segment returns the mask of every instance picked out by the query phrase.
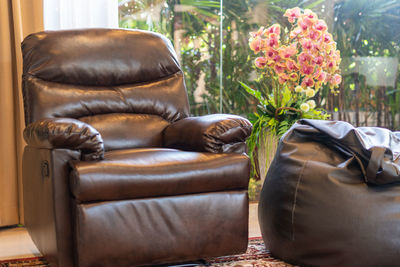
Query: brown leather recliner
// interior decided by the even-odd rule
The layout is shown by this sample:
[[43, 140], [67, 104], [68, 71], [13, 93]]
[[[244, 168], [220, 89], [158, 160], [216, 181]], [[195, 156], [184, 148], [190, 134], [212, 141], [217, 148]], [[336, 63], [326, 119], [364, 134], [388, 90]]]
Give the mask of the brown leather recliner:
[[222, 255], [240, 253], [246, 250], [248, 237], [248, 203], [247, 188], [249, 176], [249, 160], [245, 153], [245, 141], [253, 128], [247, 120], [238, 116], [218, 114], [194, 118], [189, 116], [189, 108], [183, 75], [170, 42], [161, 35], [143, 31], [115, 29], [91, 29], [35, 33], [29, 36], [22, 43], [24, 65], [23, 74], [23, 87], [26, 127], [24, 137], [27, 143], [23, 158], [25, 224], [35, 244], [53, 266], [128, 266], [187, 261]]

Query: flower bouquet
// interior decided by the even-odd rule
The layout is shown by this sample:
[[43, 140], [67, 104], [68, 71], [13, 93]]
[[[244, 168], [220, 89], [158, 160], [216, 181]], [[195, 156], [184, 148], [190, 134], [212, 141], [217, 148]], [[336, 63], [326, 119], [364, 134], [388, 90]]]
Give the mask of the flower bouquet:
[[317, 108], [314, 96], [318, 93], [322, 86], [329, 86], [331, 92], [335, 94], [342, 79], [340, 73], [339, 65], [341, 61], [340, 52], [336, 48], [336, 44], [328, 30], [326, 23], [310, 10], [307, 9], [303, 11], [297, 7], [286, 11], [284, 15], [292, 25], [290, 29], [282, 29], [278, 23], [266, 28], [262, 27], [256, 32], [250, 32], [249, 48], [259, 55], [254, 62], [256, 68], [260, 69], [263, 76], [270, 80], [271, 88], [265, 96], [261, 91], [252, 89], [248, 85], [241, 83], [248, 93], [254, 96], [258, 101], [257, 111], [255, 115], [253, 132], [249, 139], [249, 153], [254, 165], [254, 150], [266, 129], [278, 137], [287, 131], [300, 118], [323, 119], [328, 119], [329, 115], [322, 108]]

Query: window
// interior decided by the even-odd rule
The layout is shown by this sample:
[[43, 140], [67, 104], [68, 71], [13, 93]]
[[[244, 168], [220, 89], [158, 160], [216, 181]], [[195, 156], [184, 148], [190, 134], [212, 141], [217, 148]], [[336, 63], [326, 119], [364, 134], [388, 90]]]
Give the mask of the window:
[[105, 28], [118, 28], [118, 4], [117, 0], [87, 0], [83, 1], [77, 0], [43, 0], [43, 4], [44, 26], [45, 30], [58, 30], [63, 29], [86, 28], [104, 27]]
[[333, 114], [333, 118], [347, 121], [359, 126], [380, 126], [400, 130], [400, 82], [398, 69], [399, 65], [400, 23], [400, 0], [377, 0], [373, 1], [359, 0], [240, 0], [228, 1], [212, 0], [208, 1], [196, 0], [119, 0], [119, 26], [125, 28], [136, 28], [150, 30], [165, 34], [174, 42], [186, 79], [192, 114], [196, 115], [219, 112], [222, 104], [222, 112], [246, 115], [256, 108], [251, 97], [246, 94], [239, 84], [240, 81], [257, 86], [268, 86], [268, 79], [257, 85], [253, 81], [258, 77], [251, 61], [255, 57], [248, 47], [249, 32], [274, 23], [288, 25], [286, 19], [282, 16], [285, 10], [297, 6], [311, 9], [327, 22], [330, 32], [332, 33], [343, 58], [341, 66], [343, 81], [340, 86], [341, 93], [336, 96], [329, 94], [327, 89], [321, 90], [317, 97], [318, 103]]

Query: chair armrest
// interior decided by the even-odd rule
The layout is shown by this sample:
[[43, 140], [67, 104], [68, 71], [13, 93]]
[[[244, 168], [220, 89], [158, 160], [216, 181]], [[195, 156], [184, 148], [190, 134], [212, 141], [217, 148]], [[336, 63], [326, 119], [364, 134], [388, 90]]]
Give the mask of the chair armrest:
[[93, 160], [102, 159], [104, 155], [104, 147], [102, 138], [99, 132], [91, 126], [78, 120], [69, 118], [52, 118], [48, 119], [44, 119], [33, 122], [26, 127], [23, 134], [24, 138], [28, 145], [33, 147], [50, 149], [57, 148], [63, 148], [82, 151], [82, 160]]
[[246, 119], [239, 116], [224, 114], [215, 114], [198, 117], [191, 117], [183, 119], [169, 125], [164, 131], [163, 142], [166, 147], [192, 151], [219, 153], [230, 153], [228, 152], [245, 153], [247, 148], [245, 142], [251, 133], [252, 129], [252, 124]]

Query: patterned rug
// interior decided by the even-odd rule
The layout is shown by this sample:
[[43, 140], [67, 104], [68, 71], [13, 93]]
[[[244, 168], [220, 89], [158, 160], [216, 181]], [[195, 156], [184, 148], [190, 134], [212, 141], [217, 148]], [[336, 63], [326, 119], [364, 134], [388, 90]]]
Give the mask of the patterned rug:
[[[226, 256], [209, 259], [207, 259], [205, 264], [196, 266], [213, 266], [220, 267], [224, 266], [245, 267], [292, 267], [293, 265], [288, 264], [282, 261], [273, 258], [269, 252], [266, 248], [261, 238], [249, 238], [249, 244], [246, 253], [238, 255]], [[25, 259], [18, 259], [6, 261], [0, 261], [0, 267], [26, 267], [30, 266], [41, 267], [50, 267], [43, 258], [27, 258]]]
[[224, 266], [245, 267], [293, 267], [293, 265], [289, 264], [277, 259], [272, 257], [270, 253], [266, 248], [261, 237], [257, 238], [253, 238], [249, 239], [248, 247], [246, 253], [238, 255], [226, 256], [209, 259], [207, 261], [210, 265], [207, 266], [215, 266], [220, 267]]

